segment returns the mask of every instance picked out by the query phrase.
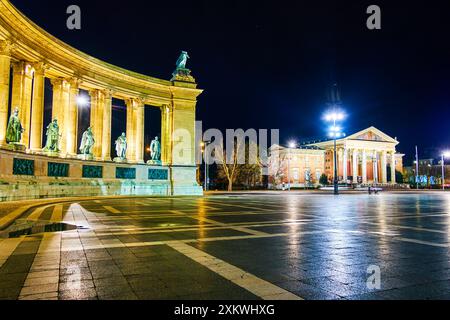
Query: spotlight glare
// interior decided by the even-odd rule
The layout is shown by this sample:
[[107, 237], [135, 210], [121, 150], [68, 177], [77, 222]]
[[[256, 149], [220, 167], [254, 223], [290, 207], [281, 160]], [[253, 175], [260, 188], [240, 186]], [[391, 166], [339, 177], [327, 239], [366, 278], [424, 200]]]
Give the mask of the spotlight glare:
[[84, 107], [82, 106], [87, 106], [89, 103], [88, 98], [86, 96], [82, 95], [78, 95], [76, 99], [78, 105]]

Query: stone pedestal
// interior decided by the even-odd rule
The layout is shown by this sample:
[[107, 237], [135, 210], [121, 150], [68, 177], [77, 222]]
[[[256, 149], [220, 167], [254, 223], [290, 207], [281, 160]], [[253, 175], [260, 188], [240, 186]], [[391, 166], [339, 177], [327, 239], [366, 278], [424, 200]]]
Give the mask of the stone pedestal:
[[127, 163], [128, 161], [126, 158], [116, 157], [113, 159], [113, 162], [122, 163]]
[[9, 143], [1, 146], [2, 149], [19, 152], [26, 152], [26, 146], [22, 144], [18, 143]]
[[94, 156], [91, 154], [81, 154], [77, 155], [77, 158], [81, 160], [90, 161], [94, 160]]
[[162, 166], [162, 164], [161, 160], [148, 160], [147, 163], [148, 165], [161, 166]]

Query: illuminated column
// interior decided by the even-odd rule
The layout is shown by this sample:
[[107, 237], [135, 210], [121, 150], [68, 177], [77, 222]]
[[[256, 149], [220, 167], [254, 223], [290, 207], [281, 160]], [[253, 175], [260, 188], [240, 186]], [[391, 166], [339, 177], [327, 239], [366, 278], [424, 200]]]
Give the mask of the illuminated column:
[[364, 148], [362, 151], [362, 180], [363, 184], [366, 184], [367, 182], [367, 158], [366, 151]]
[[92, 130], [95, 142], [93, 148], [93, 155], [96, 160], [101, 160], [102, 156], [102, 149], [103, 127], [103, 112], [104, 108], [103, 107], [105, 103], [105, 97], [103, 91], [97, 90], [91, 90], [89, 93], [91, 97], [91, 112], [90, 116], [91, 116], [90, 126]]
[[11, 59], [10, 55], [12, 47], [10, 42], [6, 40], [1, 40], [0, 43], [0, 145], [6, 144], [6, 130], [8, 119], [9, 91], [10, 77]]
[[347, 183], [348, 175], [347, 171], [348, 167], [348, 152], [347, 147], [344, 147], [343, 160], [343, 177], [344, 183]]
[[375, 151], [374, 150], [372, 158], [373, 170], [373, 181], [374, 183], [378, 183], [378, 165], [377, 152]]
[[358, 151], [357, 149], [353, 149], [353, 168], [352, 173], [353, 179], [353, 183], [356, 184], [358, 183], [357, 176], [358, 178]]
[[390, 167], [391, 173], [391, 182], [392, 184], [396, 184], [396, 170], [395, 155], [395, 151], [392, 151], [391, 154], [391, 163]]
[[161, 152], [161, 160], [164, 165], [167, 165], [171, 163], [171, 158], [172, 148], [171, 144], [172, 126], [172, 108], [168, 105], [163, 105], [161, 108]]
[[43, 124], [44, 112], [44, 101], [45, 79], [45, 67], [44, 63], [36, 63], [34, 66], [34, 84], [33, 89], [32, 108], [31, 117], [30, 140], [30, 149], [33, 151], [38, 151], [42, 149]]
[[382, 151], [381, 158], [381, 183], [387, 183], [387, 153], [386, 151]]
[[134, 117], [135, 101], [134, 99], [128, 99], [126, 100], [127, 110], [126, 132], [127, 140], [127, 160], [130, 161], [135, 161], [136, 159], [135, 148], [135, 135], [134, 120], [133, 122]]
[[112, 105], [112, 98], [111, 91], [107, 90], [104, 94], [103, 115], [103, 123], [102, 130], [103, 128], [102, 137], [102, 161], [111, 161], [111, 127]]
[[77, 99], [79, 92], [79, 86], [80, 82], [79, 79], [74, 78], [70, 80], [69, 99], [67, 115], [67, 120], [65, 123], [66, 127], [65, 134], [66, 134], [67, 154], [71, 156], [75, 156], [78, 152], [77, 148], [78, 124], [78, 108]]
[[134, 118], [135, 126], [134, 124], [135, 132], [135, 150], [136, 158], [135, 160], [139, 163], [144, 163], [144, 130], [145, 106], [143, 102], [139, 100], [136, 100], [136, 106], [134, 112]]
[[12, 101], [11, 105], [13, 109], [19, 108], [19, 117], [24, 130], [21, 143], [25, 145], [29, 149], [30, 125], [31, 107], [33, 76], [33, 69], [30, 64], [21, 61], [13, 64], [13, 80]]
[[53, 119], [57, 119], [58, 125], [60, 129], [59, 134], [60, 132], [61, 138], [59, 144], [60, 148], [60, 152], [63, 156], [67, 154], [67, 123], [69, 116], [68, 116], [70, 97], [70, 84], [64, 79], [58, 78], [60, 79], [52, 79], [51, 82], [53, 86], [52, 118]]

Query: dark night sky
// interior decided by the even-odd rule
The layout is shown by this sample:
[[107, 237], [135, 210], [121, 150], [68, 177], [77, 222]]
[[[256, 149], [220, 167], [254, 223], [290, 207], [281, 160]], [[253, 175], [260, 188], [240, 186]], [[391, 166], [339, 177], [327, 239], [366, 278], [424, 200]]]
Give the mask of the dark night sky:
[[[415, 143], [432, 155], [450, 144], [450, 129], [446, 122], [450, 117], [450, 42], [447, 37], [450, 30], [450, 3], [446, 1], [430, 1], [417, 5], [410, 1], [391, 1], [384, 3], [377, 1], [260, 1], [228, 0], [116, 1], [97, 0], [93, 1], [65, 0], [12, 0], [14, 4], [32, 20], [52, 34], [75, 47], [98, 58], [128, 69], [160, 78], [169, 79], [180, 50], [187, 50], [192, 58], [188, 64], [200, 86], [206, 90], [200, 98], [198, 106], [198, 119], [204, 121], [204, 128], [280, 128], [282, 143], [292, 137], [299, 140], [325, 135], [321, 116], [326, 107], [327, 88], [337, 81], [348, 116], [344, 130], [348, 133], [373, 125], [401, 141], [398, 150], [412, 156]], [[382, 10], [382, 31], [369, 31], [366, 27], [366, 7], [371, 4], [379, 4]], [[66, 27], [66, 7], [71, 4], [78, 4], [82, 10], [82, 31], [69, 31]]]

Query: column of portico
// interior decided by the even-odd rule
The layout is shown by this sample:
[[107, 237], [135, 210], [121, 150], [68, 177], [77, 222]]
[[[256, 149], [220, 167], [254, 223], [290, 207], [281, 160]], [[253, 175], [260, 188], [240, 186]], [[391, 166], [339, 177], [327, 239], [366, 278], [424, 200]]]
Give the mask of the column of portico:
[[13, 80], [12, 97], [12, 101], [11, 105], [13, 110], [18, 107], [19, 111], [19, 118], [24, 129], [21, 143], [25, 145], [29, 149], [30, 125], [31, 107], [33, 76], [33, 69], [29, 63], [22, 61], [13, 64]]
[[347, 169], [348, 171], [348, 152], [347, 147], [344, 147], [343, 152], [343, 179], [344, 183], [347, 183], [348, 174]]
[[396, 184], [396, 174], [395, 176], [396, 171], [395, 166], [396, 168], [395, 159], [395, 151], [392, 151], [391, 154], [391, 163], [390, 167], [391, 173], [391, 182], [392, 184]]
[[102, 139], [102, 160], [107, 161], [111, 160], [111, 128], [112, 106], [112, 95], [110, 90], [106, 90], [104, 94], [103, 117], [103, 123], [102, 130], [103, 128]]
[[339, 182], [339, 177], [340, 177], [342, 173], [343, 163], [342, 161], [343, 157], [343, 150], [342, 148], [338, 148], [337, 153], [337, 169], [338, 175], [337, 173], [338, 179]]
[[6, 40], [0, 40], [0, 145], [6, 144], [6, 130], [8, 118], [9, 94], [10, 77], [11, 61], [11, 52], [12, 46], [10, 42]]
[[381, 183], [387, 183], [387, 153], [386, 151], [382, 151], [381, 156]]
[[378, 166], [377, 151], [373, 151], [372, 159], [373, 169], [373, 181], [374, 183], [378, 183], [379, 182], [378, 175]]
[[145, 104], [140, 100], [136, 100], [136, 106], [134, 112], [134, 116], [135, 140], [135, 146], [136, 162], [140, 163], [144, 163], [144, 131], [145, 123], [144, 125], [145, 111]]
[[362, 183], [365, 184], [367, 183], [367, 159], [366, 150], [363, 149], [362, 152]]
[[38, 151], [42, 149], [43, 126], [44, 114], [44, 102], [45, 80], [45, 71], [46, 67], [44, 63], [37, 63], [33, 66], [34, 68], [34, 82], [33, 87], [32, 108], [31, 117], [30, 140], [30, 149], [33, 151]]
[[95, 159], [100, 160], [102, 157], [103, 119], [103, 108], [105, 101], [104, 93], [97, 89], [89, 91], [91, 99], [91, 111], [90, 115], [91, 119], [90, 121], [90, 125], [95, 141], [92, 152]]
[[358, 151], [357, 149], [353, 149], [353, 156], [352, 161], [353, 159], [352, 173], [353, 179], [353, 183], [356, 184], [358, 183], [357, 176], [358, 178]]
[[135, 161], [136, 159], [135, 148], [135, 122], [133, 121], [134, 117], [135, 109], [135, 104], [136, 104], [134, 99], [128, 99], [126, 100], [127, 110], [126, 128], [127, 144], [127, 152], [126, 156], [128, 161]]
[[71, 156], [75, 156], [78, 152], [77, 148], [78, 126], [78, 110], [77, 97], [79, 93], [79, 86], [80, 82], [79, 79], [74, 78], [70, 80], [69, 98], [68, 109], [66, 114], [67, 118], [67, 121], [65, 121], [65, 135], [67, 140], [66, 145], [67, 154]]

